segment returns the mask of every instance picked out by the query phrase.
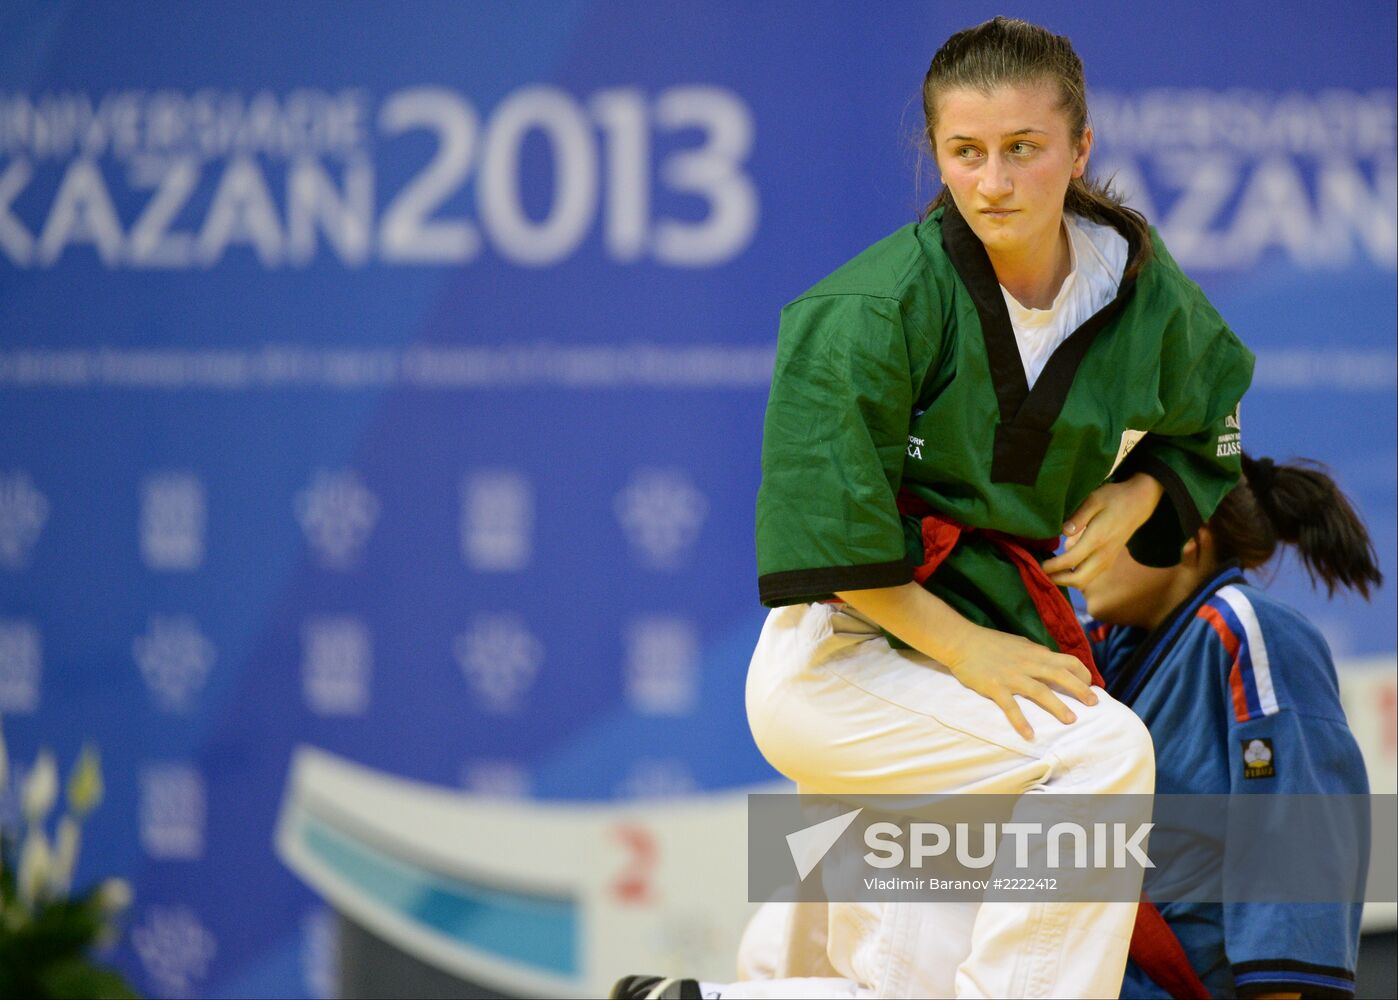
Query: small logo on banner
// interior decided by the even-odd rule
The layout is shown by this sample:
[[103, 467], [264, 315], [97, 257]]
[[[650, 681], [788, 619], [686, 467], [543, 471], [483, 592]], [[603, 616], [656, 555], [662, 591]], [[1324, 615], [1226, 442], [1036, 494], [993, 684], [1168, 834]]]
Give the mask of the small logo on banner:
[[484, 710], [500, 714], [516, 713], [522, 708], [525, 694], [532, 687], [544, 655], [542, 643], [526, 628], [520, 616], [509, 614], [479, 615], [467, 631], [457, 636], [453, 645], [453, 651], [469, 685]]
[[460, 540], [463, 560], [467, 566], [480, 571], [518, 571], [527, 567], [531, 556], [534, 513], [534, 497], [531, 485], [523, 475], [509, 470], [479, 472], [465, 476], [461, 482]]
[[645, 565], [655, 569], [677, 569], [696, 541], [708, 511], [708, 502], [684, 471], [672, 469], [640, 469], [635, 472], [628, 484], [615, 498], [615, 511], [629, 543]]
[[28, 566], [32, 551], [48, 518], [49, 504], [44, 495], [37, 490], [29, 476], [23, 470], [0, 475], [0, 565], [7, 569], [20, 570]]
[[12, 619], [0, 619], [0, 713], [26, 714], [38, 711], [42, 668], [41, 638], [37, 627], [29, 621]]
[[484, 797], [503, 799], [524, 799], [530, 795], [531, 781], [528, 771], [519, 763], [505, 760], [472, 760], [462, 766], [461, 777], [463, 787], [474, 794]]
[[365, 487], [357, 474], [350, 470], [334, 471], [321, 470], [316, 472], [310, 485], [296, 495], [294, 504], [295, 514], [320, 565], [326, 569], [347, 570], [357, 563], [377, 521], [381, 506], [377, 497]]
[[198, 985], [207, 974], [209, 966], [217, 951], [215, 938], [189, 907], [178, 905], [152, 905], [146, 909], [143, 921], [131, 933], [132, 942], [155, 991], [164, 997], [185, 997], [199, 995]]
[[197, 860], [203, 857], [207, 809], [204, 779], [195, 766], [179, 763], [147, 765], [142, 769], [140, 777], [140, 835], [142, 844], [148, 856], [162, 860]]
[[321, 716], [363, 716], [369, 705], [369, 687], [372, 669], [372, 649], [369, 631], [361, 621], [352, 617], [324, 616], [308, 619], [302, 626], [302, 686], [306, 704]]
[[150, 570], [189, 571], [198, 569], [204, 561], [207, 508], [205, 488], [200, 479], [192, 473], [168, 472], [147, 476], [142, 485], [140, 519], [140, 541], [142, 558]]
[[1243, 778], [1250, 779], [1270, 777], [1275, 775], [1275, 765], [1272, 741], [1267, 738], [1256, 738], [1242, 742], [1244, 769]]
[[163, 711], [179, 714], [187, 714], [193, 711], [197, 698], [204, 686], [216, 657], [214, 646], [204, 635], [193, 618], [186, 615], [154, 615], [149, 618], [147, 632], [133, 640], [133, 656], [156, 704]]
[[625, 689], [627, 702], [635, 711], [643, 715], [670, 716], [683, 715], [693, 711], [698, 699], [699, 659], [697, 634], [693, 623], [679, 618], [655, 617], [641, 619], [633, 623], [627, 634]]

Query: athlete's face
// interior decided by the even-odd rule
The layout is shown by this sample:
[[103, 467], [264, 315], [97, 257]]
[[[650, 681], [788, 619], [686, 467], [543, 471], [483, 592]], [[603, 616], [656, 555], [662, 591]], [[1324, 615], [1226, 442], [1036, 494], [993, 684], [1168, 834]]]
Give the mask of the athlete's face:
[[1088, 614], [1099, 621], [1117, 625], [1152, 628], [1168, 615], [1180, 598], [1179, 593], [1186, 585], [1179, 577], [1184, 570], [1181, 566], [1163, 569], [1148, 567], [1136, 562], [1124, 548], [1110, 566], [1082, 588]]
[[987, 93], [973, 88], [947, 90], [937, 99], [937, 122], [933, 139], [936, 163], [958, 209], [992, 257], [1045, 253], [1049, 262], [1057, 245], [1065, 194], [1070, 180], [1084, 174], [1093, 141], [1090, 128], [1075, 142], [1054, 84], [1045, 82], [1026, 85], [1003, 85]]

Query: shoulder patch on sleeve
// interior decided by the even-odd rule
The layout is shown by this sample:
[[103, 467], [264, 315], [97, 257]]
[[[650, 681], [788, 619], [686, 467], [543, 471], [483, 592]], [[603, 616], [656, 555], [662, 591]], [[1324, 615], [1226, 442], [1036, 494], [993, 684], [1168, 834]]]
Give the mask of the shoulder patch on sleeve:
[[1222, 588], [1196, 612], [1196, 616], [1209, 624], [1218, 636], [1231, 661], [1228, 683], [1234, 716], [1237, 722], [1244, 722], [1280, 711], [1272, 681], [1267, 648], [1256, 613], [1248, 599], [1238, 587], [1231, 585]]
[[1253, 738], [1241, 741], [1244, 779], [1251, 779], [1272, 777], [1276, 775], [1275, 752], [1271, 738]]

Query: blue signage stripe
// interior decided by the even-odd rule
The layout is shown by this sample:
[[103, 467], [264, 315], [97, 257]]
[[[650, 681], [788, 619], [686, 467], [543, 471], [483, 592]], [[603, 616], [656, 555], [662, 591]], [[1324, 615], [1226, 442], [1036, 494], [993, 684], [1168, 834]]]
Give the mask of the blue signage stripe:
[[579, 970], [580, 919], [576, 900], [501, 890], [497, 887], [473, 884], [423, 868], [346, 837], [313, 816], [306, 816], [302, 828], [302, 843], [318, 860], [385, 909], [448, 938], [494, 956], [546, 972], [575, 976]]

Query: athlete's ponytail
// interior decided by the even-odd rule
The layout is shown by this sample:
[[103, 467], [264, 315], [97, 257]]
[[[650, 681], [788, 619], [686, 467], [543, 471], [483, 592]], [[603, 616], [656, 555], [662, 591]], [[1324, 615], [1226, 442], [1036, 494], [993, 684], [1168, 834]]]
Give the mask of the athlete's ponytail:
[[1362, 521], [1329, 475], [1318, 464], [1304, 460], [1278, 466], [1269, 458], [1242, 457], [1244, 478], [1223, 501], [1207, 524], [1221, 560], [1237, 560], [1245, 569], [1261, 566], [1273, 557], [1279, 544], [1293, 544], [1313, 581], [1324, 581], [1331, 596], [1337, 587], [1349, 587], [1365, 596], [1382, 582], [1374, 546]]

